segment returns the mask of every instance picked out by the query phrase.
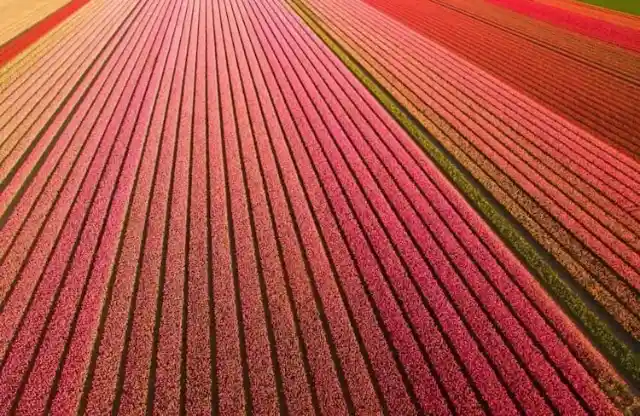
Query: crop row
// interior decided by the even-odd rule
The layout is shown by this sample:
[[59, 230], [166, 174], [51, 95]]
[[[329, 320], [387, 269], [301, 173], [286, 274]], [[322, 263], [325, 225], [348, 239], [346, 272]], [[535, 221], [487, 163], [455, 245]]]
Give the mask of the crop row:
[[45, 3], [34, 2], [25, 4], [20, 2], [10, 2], [3, 4], [3, 26], [0, 30], [0, 46], [4, 46], [4, 44], [10, 41], [22, 32], [32, 26], [63, 5], [64, 1], [54, 1]]
[[[335, 7], [330, 11], [321, 4], [316, 7], [326, 23], [356, 51], [364, 65], [389, 87], [407, 108], [415, 108], [415, 114], [436, 136], [521, 222], [548, 249], [573, 273], [575, 277], [633, 333], [638, 334], [637, 295], [632, 269], [619, 269], [623, 279], [580, 245], [580, 241], [593, 242], [593, 238], [572, 228], [581, 229], [581, 221], [602, 227], [607, 222], [628, 236], [630, 255], [638, 241], [633, 231], [638, 229], [637, 221], [623, 211], [620, 205], [635, 204], [637, 192], [633, 190], [634, 174], [638, 168], [627, 158], [628, 168], [617, 160], [625, 161], [625, 156], [616, 152], [602, 153], [597, 139], [576, 129], [548, 111], [528, 101], [516, 92], [489, 80], [482, 73], [439, 48], [394, 26], [371, 11]], [[369, 36], [364, 29], [348, 24], [355, 14], [370, 17], [364, 21], [377, 36]], [[625, 169], [611, 175], [611, 162]], [[624, 192], [624, 196], [609, 198], [617, 192], [611, 188]], [[431, 61], [431, 67], [423, 67], [420, 62]], [[506, 100], [516, 105], [505, 105]], [[618, 260], [610, 257], [613, 264]]]
[[[113, 207], [103, 195], [110, 190], [124, 161], [123, 153], [134, 150], [122, 140], [114, 141], [127, 109], [123, 104], [117, 105], [104, 94], [105, 80], [117, 83], [110, 86], [120, 92], [129, 92], [129, 96], [122, 103], [128, 102], [137, 78], [131, 78], [133, 70], [142, 71], [143, 65], [136, 67], [137, 59], [129, 59], [137, 50], [126, 44], [138, 35], [148, 39], [148, 26], [135, 25], [112, 46], [127, 45], [120, 53], [126, 52], [131, 55], [113, 55], [113, 47], [107, 55], [105, 63], [99, 67], [96, 82], [89, 85], [97, 88], [91, 92], [102, 95], [105, 106], [113, 112], [112, 119], [100, 118], [97, 130], [92, 130], [93, 140], [98, 148], [89, 165], [76, 174], [75, 181], [82, 180], [82, 187], [70, 195], [64, 193], [73, 189], [74, 181], [66, 182], [71, 187], [63, 189], [57, 203], [49, 214], [46, 226], [63, 228], [40, 230], [36, 238], [38, 245], [31, 247], [37, 257], [20, 270], [22, 277], [12, 289], [11, 296], [4, 302], [3, 315], [7, 323], [20, 317], [11, 337], [4, 338], [11, 342], [3, 355], [3, 374], [6, 378], [3, 391], [11, 400], [3, 400], [5, 406], [11, 405], [17, 410], [23, 412], [46, 408], [52, 405], [47, 388], [58, 381], [61, 360], [69, 351], [58, 335], [84, 321], [84, 316], [72, 306], [85, 303], [91, 308], [96, 307], [100, 293], [97, 289], [104, 285], [105, 270], [101, 266], [109, 266], [94, 261], [94, 248], [103, 234], [98, 224], [107, 209], [116, 209], [116, 215], [110, 218], [117, 219], [117, 204]], [[75, 113], [80, 120], [86, 114], [88, 106]], [[91, 344], [79, 342], [78, 349], [86, 351]], [[79, 339], [85, 334], [86, 327], [80, 326]], [[19, 403], [17, 399], [22, 396], [30, 398]], [[128, 90], [123, 91], [123, 83], [128, 83]], [[91, 279], [87, 280], [89, 267], [91, 267]], [[151, 18], [151, 10], [147, 10], [147, 19]], [[112, 132], [105, 136], [100, 130]], [[101, 248], [110, 249], [108, 243]], [[36, 353], [45, 350], [45, 355]], [[94, 102], [92, 97], [87, 104]], [[20, 394], [15, 393], [16, 386]]]
[[[506, 32], [511, 33], [523, 39], [537, 43], [546, 50], [562, 54], [570, 58], [590, 65], [606, 72], [634, 79], [635, 73], [633, 69], [635, 58], [634, 54], [615, 46], [600, 42], [595, 43], [576, 33], [540, 23], [534, 19], [522, 18], [501, 8], [490, 6], [482, 7], [478, 4], [463, 3], [456, 0], [448, 0], [448, 3], [439, 3], [466, 14]], [[520, 3], [524, 6], [528, 3]]]
[[540, 20], [562, 28], [623, 47], [633, 51], [640, 52], [640, 38], [638, 30], [631, 27], [625, 27], [623, 19], [611, 19], [612, 15], [603, 10], [599, 13], [587, 9], [579, 10], [571, 9], [571, 3], [567, 3], [569, 7], [553, 4], [545, 4], [534, 1], [529, 1], [520, 3], [507, 0], [490, 0], [495, 4], [532, 18]]
[[33, 44], [38, 42], [41, 37], [45, 36], [53, 29], [85, 5], [89, 0], [72, 0], [65, 2], [58, 2], [54, 1], [45, 3], [35, 2], [36, 4], [24, 2], [15, 2], [11, 4], [3, 4], [3, 11], [7, 24], [2, 29], [0, 35], [0, 66], [4, 66], [8, 62], [20, 55]]
[[[477, 17], [446, 2], [413, 3], [405, 1], [390, 3], [373, 0], [368, 3], [405, 23], [412, 29], [441, 43], [498, 78], [507, 82], [566, 117], [599, 136], [603, 140], [632, 155], [638, 155], [639, 149], [634, 139], [638, 134], [637, 127], [630, 121], [638, 118], [639, 114], [635, 99], [638, 95], [638, 79], [633, 70], [623, 74], [607, 65], [602, 68], [596, 59], [579, 59], [504, 30]], [[633, 59], [628, 59], [632, 69], [635, 65]], [[518, 15], [511, 20], [520, 20]]]
[[[25, 187], [28, 183], [29, 174], [43, 159], [42, 155], [46, 152], [52, 139], [59, 130], [54, 130], [49, 127], [61, 127], [73, 108], [74, 98], [82, 94], [82, 87], [92, 80], [84, 78], [91, 67], [93, 60], [85, 58], [91, 51], [102, 50], [108, 37], [105, 32], [101, 37], [97, 34], [86, 37], [84, 45], [81, 39], [71, 37], [68, 41], [74, 48], [67, 51], [72, 58], [67, 59], [61, 50], [57, 50], [46, 58], [42, 66], [37, 65], [39, 72], [47, 68], [40, 78], [34, 78], [32, 74], [27, 74], [13, 81], [3, 93], [1, 106], [2, 134], [4, 140], [0, 146], [0, 171], [3, 182], [2, 189], [8, 186]], [[118, 27], [112, 13], [111, 18], [100, 22], [105, 30]], [[2, 207], [4, 217], [10, 201], [3, 198]], [[54, 134], [45, 137], [46, 131]], [[91, 25], [87, 25], [84, 30], [90, 30]], [[8, 196], [15, 195], [9, 191]]]
[[568, 2], [561, 0], [540, 0], [540, 3], [567, 10], [573, 13], [594, 18], [613, 23], [621, 27], [626, 27], [636, 29], [640, 29], [640, 19], [631, 14], [590, 4], [586, 2]]

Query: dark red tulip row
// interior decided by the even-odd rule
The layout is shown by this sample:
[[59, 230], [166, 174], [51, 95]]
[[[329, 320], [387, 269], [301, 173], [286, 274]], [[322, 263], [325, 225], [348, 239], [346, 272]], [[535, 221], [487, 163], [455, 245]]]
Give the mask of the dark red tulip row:
[[[605, 9], [590, 9], [585, 7], [581, 13], [559, 4], [547, 4], [538, 2], [534, 0], [519, 1], [507, 0], [489, 0], [493, 3], [530, 17], [549, 23], [555, 26], [563, 28], [631, 50], [640, 53], [640, 32], [638, 28], [628, 27], [620, 22], [604, 20], [601, 15], [609, 12]], [[617, 17], [617, 13], [611, 12], [612, 17]], [[629, 21], [634, 17], [629, 15]], [[639, 23], [640, 19], [636, 18]]]
[[[403, 0], [391, 2], [372, 0], [367, 2], [405, 25], [445, 46], [472, 63], [516, 88], [610, 144], [638, 160], [640, 149], [635, 138], [639, 133], [636, 121], [640, 113], [637, 103], [640, 87], [637, 69], [638, 57], [636, 53], [535, 22], [483, 2], [467, 2], [460, 0], [433, 0], [422, 2]], [[524, 28], [522, 21], [529, 22]]]

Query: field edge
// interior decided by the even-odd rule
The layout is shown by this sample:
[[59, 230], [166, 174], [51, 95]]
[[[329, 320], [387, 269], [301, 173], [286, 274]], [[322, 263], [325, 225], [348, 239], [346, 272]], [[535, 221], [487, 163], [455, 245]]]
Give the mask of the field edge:
[[580, 0], [580, 2], [605, 10], [617, 12], [632, 16], [640, 16], [640, 5], [636, 3], [637, 4], [628, 4], [623, 1], [616, 1], [612, 3], [611, 1], [599, 0]]

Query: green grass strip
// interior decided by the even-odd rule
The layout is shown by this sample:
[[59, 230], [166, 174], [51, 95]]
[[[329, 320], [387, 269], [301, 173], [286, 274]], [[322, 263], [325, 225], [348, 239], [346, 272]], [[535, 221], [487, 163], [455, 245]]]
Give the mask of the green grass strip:
[[629, 14], [640, 15], [640, 1], [636, 0], [580, 0], [582, 2], [613, 10], [615, 10]]
[[[408, 133], [426, 152], [442, 171], [456, 186], [471, 204], [529, 268], [541, 283], [567, 313], [584, 328], [594, 343], [613, 365], [635, 385], [640, 385], [640, 357], [615, 335], [608, 326], [593, 313], [583, 301], [562, 279], [544, 257], [513, 224], [515, 220], [509, 220], [497, 205], [489, 199], [487, 191], [470, 179], [470, 175], [454, 162], [452, 157], [438, 145], [438, 141], [383, 87], [351, 55], [323, 26], [321, 20], [305, 5], [298, 0], [288, 0], [291, 7], [373, 95]], [[612, 385], [611, 381], [599, 380], [604, 391], [618, 403], [628, 405], [632, 399], [627, 386]]]

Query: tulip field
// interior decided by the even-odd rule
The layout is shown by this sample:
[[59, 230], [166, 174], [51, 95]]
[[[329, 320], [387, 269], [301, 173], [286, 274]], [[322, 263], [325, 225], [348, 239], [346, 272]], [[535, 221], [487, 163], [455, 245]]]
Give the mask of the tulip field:
[[[407, 30], [395, 20], [362, 2], [352, 4], [337, 0], [310, 0], [311, 6], [325, 25], [338, 36], [368, 70], [429, 130], [562, 265], [600, 303], [638, 340], [640, 336], [640, 168], [637, 136], [640, 129], [640, 73], [638, 56], [619, 49], [614, 52], [626, 58], [630, 72], [628, 77], [610, 75], [585, 68], [581, 77], [574, 76], [578, 62], [547, 52], [549, 62], [534, 65], [524, 52], [539, 47], [533, 42], [503, 54], [494, 42], [500, 33], [482, 38], [451, 40], [451, 50]], [[578, 103], [571, 94], [588, 95], [587, 87], [594, 89], [588, 111], [597, 122], [621, 130], [614, 135], [623, 143], [622, 128], [628, 135], [627, 147], [618, 146], [550, 110], [556, 105], [568, 112], [577, 111]], [[424, 12], [424, 19], [416, 18], [422, 10], [407, 0], [405, 8], [392, 9], [387, 1], [366, 0], [430, 35], [446, 37], [452, 30], [447, 22], [437, 26], [436, 8]], [[546, 88], [560, 92], [549, 96], [545, 106], [534, 98]], [[486, 72], [469, 61], [499, 61]], [[601, 114], [613, 108], [618, 122], [612, 122]], [[567, 51], [578, 55], [580, 45], [567, 44]], [[535, 51], [537, 63], [547, 58], [543, 50]], [[610, 66], [612, 72], [621, 60], [615, 59]], [[523, 90], [517, 90], [509, 82], [518, 75], [514, 83]], [[443, 20], [451, 10], [442, 7]], [[576, 105], [560, 102], [574, 98]], [[603, 109], [596, 118], [596, 108], [601, 105]], [[557, 65], [557, 71], [547, 70], [551, 65]], [[591, 47], [584, 55], [594, 53]], [[592, 73], [594, 79], [586, 84]], [[358, 25], [349, 24], [357, 19]]]
[[0, 15], [10, 12], [0, 25], [0, 415], [144, 414], [507, 415], [631, 415], [640, 409], [640, 93], [640, 18], [568, 0], [97, 0], [0, 2]]

